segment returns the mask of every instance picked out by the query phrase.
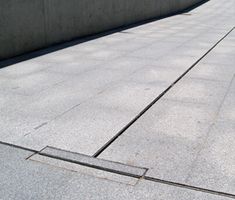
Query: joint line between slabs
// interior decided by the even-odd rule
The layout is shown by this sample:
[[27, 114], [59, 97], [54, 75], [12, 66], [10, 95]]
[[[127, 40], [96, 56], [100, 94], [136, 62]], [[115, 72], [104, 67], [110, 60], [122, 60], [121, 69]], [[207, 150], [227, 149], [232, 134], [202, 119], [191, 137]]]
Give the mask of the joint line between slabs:
[[187, 189], [215, 195], [220, 196], [224, 196], [230, 198], [235, 199], [235, 195], [233, 194], [226, 193], [208, 189], [198, 187], [184, 184], [168, 181], [155, 178], [146, 176], [146, 174], [148, 170], [148, 168], [145, 168], [145, 171], [143, 175], [142, 176], [140, 175], [132, 174], [127, 172], [114, 170], [112, 169], [106, 168], [88, 164], [86, 163], [76, 161], [51, 155], [42, 153], [41, 151], [47, 147], [47, 146], [43, 148], [43, 149], [39, 151], [31, 149], [30, 149], [16, 145], [0, 141], [0, 144], [5, 145], [10, 147], [19, 149], [27, 151], [31, 151], [33, 154], [29, 156], [29, 157], [25, 159], [28, 160], [33, 156], [37, 154], [40, 155], [53, 158], [56, 159], [69, 162], [76, 164], [81, 165], [92, 168], [121, 175], [133, 178], [141, 179], [154, 182], [160, 183], [173, 186]]
[[97, 151], [93, 156], [93, 157], [97, 157], [106, 149], [120, 136], [129, 128], [144, 114], [158, 101], [177, 83], [187, 74], [204, 58], [221, 42], [233, 31], [235, 27], [234, 27], [227, 33], [218, 41], [201, 57], [190, 67], [180, 76], [165, 90], [148, 105], [133, 119], [123, 128], [112, 138]]
[[161, 184], [169, 185], [181, 188], [197, 191], [204, 193], [213, 194], [213, 195], [222, 196], [230, 198], [235, 199], [235, 195], [233, 194], [218, 191], [204, 188], [194, 186], [180, 183], [174, 182], [169, 181], [155, 178], [147, 176], [144, 176], [144, 179], [150, 181], [158, 183], [163, 183]]

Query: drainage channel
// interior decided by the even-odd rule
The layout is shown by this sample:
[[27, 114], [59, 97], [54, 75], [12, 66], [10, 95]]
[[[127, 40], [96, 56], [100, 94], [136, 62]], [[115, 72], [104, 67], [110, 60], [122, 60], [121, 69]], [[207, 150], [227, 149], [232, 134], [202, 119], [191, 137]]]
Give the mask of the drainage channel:
[[177, 83], [193, 68], [205, 57], [222, 41], [234, 30], [234, 27], [225, 35], [214, 45], [188, 69], [175, 81], [164, 91], [157, 97], [148, 105], [131, 121], [122, 129], [111, 139], [92, 156], [93, 157], [89, 156], [72, 152], [66, 151], [59, 149], [51, 147], [46, 147], [40, 151], [35, 150], [23, 147], [16, 145], [3, 142], [0, 141], [0, 145], [1, 144], [24, 150], [29, 151], [33, 153], [28, 159], [29, 160], [35, 156], [39, 155], [59, 160], [76, 164], [108, 172], [125, 176], [139, 179], [141, 178], [146, 180], [174, 186], [202, 192], [230, 198], [235, 199], [235, 195], [208, 189], [198, 187], [159, 179], [153, 177], [145, 176], [148, 169], [143, 167], [131, 166], [120, 163], [104, 160], [97, 158], [102, 152], [106, 149], [120, 136], [146, 112], [159, 100]]
[[38, 153], [39, 151], [32, 149], [28, 148], [13, 144], [1, 141], [0, 142], [1, 145], [9, 146], [10, 147], [19, 149], [31, 152], [34, 154]]
[[233, 194], [217, 191], [209, 189], [198, 187], [190, 185], [174, 182], [169, 181], [155, 178], [154, 177], [144, 176], [143, 179], [154, 182], [163, 184], [173, 186], [180, 188], [188, 189], [190, 190], [197, 191], [201, 192], [215, 195], [220, 196], [226, 197], [228, 198], [235, 199], [235, 195]]
[[48, 146], [47, 146], [40, 151], [31, 155], [31, 156], [26, 159], [29, 160], [34, 160], [34, 158], [38, 155], [47, 157], [55, 159], [62, 161], [68, 162], [80, 165], [87, 167], [96, 169], [121, 175], [139, 179], [143, 177], [146, 173], [148, 169], [146, 168], [133, 166], [111, 161], [96, 158], [82, 154], [77, 153], [68, 151]]
[[96, 158], [97, 157], [104, 151], [120, 136], [128, 129], [143, 115], [157, 102], [176, 84], [187, 74], [204, 58], [220, 43], [235, 29], [235, 27], [234, 27], [218, 41], [202, 56], [193, 64], [180, 76], [165, 90], [151, 102], [134, 118], [124, 127], [113, 137], [98, 150], [98, 151], [92, 156]]
[[[160, 179], [152, 177], [146, 176], [148, 169], [149, 168], [133, 166], [120, 163], [96, 158], [82, 154], [77, 153], [63, 150], [56, 148], [48, 146], [39, 151], [34, 150], [11, 144], [0, 141], [0, 144], [4, 145], [23, 150], [32, 152], [32, 155], [25, 159], [28, 160], [43, 162], [36, 156], [42, 156], [47, 158], [51, 158], [57, 161], [61, 161], [87, 167], [93, 169], [102, 170], [100, 171], [109, 172], [113, 174], [117, 174], [123, 176], [137, 179], [137, 180], [141, 179], [149, 181], [177, 187], [205, 193], [212, 194], [218, 196], [222, 196], [230, 198], [235, 200], [235, 195], [233, 194], [212, 190], [198, 187], [170, 181]], [[55, 162], [54, 166], [58, 165], [58, 162]], [[139, 181], [137, 181], [132, 185], [134, 185]], [[49, 162], [45, 164], [50, 164]]]
[[[58, 166], [59, 161], [70, 163], [91, 168], [95, 170], [100, 170], [104, 172], [109, 172], [113, 174], [117, 174], [123, 176], [138, 179], [133, 185], [135, 185], [140, 178], [145, 180], [163, 184], [181, 188], [207, 193], [219, 196], [222, 196], [230, 198], [235, 199], [235, 195], [218, 191], [198, 187], [170, 181], [159, 179], [152, 177], [146, 176], [148, 168], [133, 166], [120, 163], [101, 159], [90, 156], [85, 155], [56, 148], [47, 146], [40, 151], [31, 155], [27, 160], [43, 162], [47, 164], [51, 164], [55, 166]], [[37, 156], [42, 156], [47, 158], [51, 158], [56, 160], [53, 164], [50, 160], [45, 162], [46, 159], [43, 159]], [[81, 168], [78, 170], [82, 172]]]

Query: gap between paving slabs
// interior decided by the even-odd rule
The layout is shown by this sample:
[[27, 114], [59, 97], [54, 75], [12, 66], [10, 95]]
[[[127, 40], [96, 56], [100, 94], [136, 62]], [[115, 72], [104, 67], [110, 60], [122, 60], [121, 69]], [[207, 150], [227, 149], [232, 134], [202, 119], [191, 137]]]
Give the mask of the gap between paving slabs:
[[159, 96], [152, 102], [143, 110], [125, 127], [115, 136], [109, 141], [92, 157], [76, 153], [65, 151], [51, 147], [46, 147], [40, 151], [36, 151], [31, 149], [24, 148], [19, 146], [8, 144], [1, 142], [0, 143], [8, 145], [17, 148], [19, 148], [30, 151], [33, 153], [27, 160], [38, 154], [43, 156], [50, 157], [56, 159], [81, 165], [118, 174], [135, 178], [143, 178], [150, 181], [159, 182], [164, 184], [173, 185], [179, 187], [183, 187], [192, 190], [197, 190], [197, 191], [209, 193], [217, 195], [224, 196], [235, 199], [235, 195], [220, 192], [192, 186], [178, 183], [171, 182], [150, 177], [146, 176], [145, 175], [148, 169], [141, 167], [130, 166], [123, 164], [104, 160], [96, 158], [107, 148], [123, 133], [149, 109], [167, 92], [179, 81], [209, 53], [226, 37], [234, 30], [234, 26], [224, 37], [220, 39], [217, 43], [185, 72], [168, 88]]
[[180, 76], [165, 90], [151, 102], [134, 118], [124, 127], [113, 137], [100, 148], [100, 149], [92, 156], [97, 158], [102, 152], [106, 149], [120, 136], [128, 129], [142, 116], [157, 102], [176, 84], [187, 74], [204, 58], [219, 44], [235, 29], [235, 27], [233, 27], [219, 40], [202, 56], [191, 66]]
[[17, 148], [20, 148], [24, 150], [31, 151], [33, 154], [28, 158], [28, 160], [34, 156], [38, 154], [39, 155], [48, 157], [56, 159], [81, 165], [88, 167], [105, 171], [130, 177], [139, 179], [142, 178], [150, 181], [164, 183], [162, 184], [172, 185], [177, 187], [181, 187], [202, 192], [210, 193], [215, 195], [224, 196], [235, 199], [235, 195], [230, 194], [216, 191], [210, 190], [203, 188], [196, 187], [189, 185], [167, 181], [146, 176], [145, 175], [148, 169], [141, 167], [130, 166], [123, 164], [104, 160], [96, 158], [107, 148], [122, 134], [134, 123], [149, 109], [167, 92], [178, 82], [209, 53], [225, 38], [234, 30], [234, 26], [229, 32], [214, 45], [197, 61], [187, 70], [170, 86], [143, 110], [126, 126], [115, 136], [109, 141], [99, 150], [96, 153], [93, 157], [88, 156], [76, 153], [65, 151], [51, 147], [46, 147], [40, 151], [32, 150], [34, 149], [29, 149], [19, 146], [2, 142], [0, 143]]
[[[111, 161], [105, 160], [100, 159], [85, 155], [77, 153], [66, 151], [59, 149], [51, 147], [45, 146], [41, 151], [37, 151], [32, 149], [28, 149], [20, 146], [14, 145], [0, 141], [0, 144], [6, 145], [15, 148], [20, 149], [31, 152], [33, 153], [30, 156], [25, 159], [34, 161], [33, 157], [39, 155], [59, 160], [59, 161], [63, 161], [73, 163], [79, 165], [85, 166], [91, 168], [113, 173], [113, 174], [117, 174], [129, 177], [140, 179], [144, 179], [150, 181], [164, 184], [187, 189], [206, 193], [213, 194], [218, 196], [222, 196], [227, 197], [233, 199], [235, 199], [235, 195], [230, 194], [207, 189], [203, 188], [196, 187], [189, 185], [173, 182], [168, 181], [146, 176], [146, 172], [148, 171], [148, 168], [131, 166]], [[117, 167], [122, 167], [122, 169], [125, 168], [125, 170], [121, 172], [120, 168], [116, 169]], [[80, 160], [76, 160], [76, 158], [82, 159]], [[114, 168], [109, 167], [114, 165]], [[67, 157], [61, 157], [63, 156], [61, 155], [66, 156]], [[99, 163], [96, 166], [95, 163]], [[37, 159], [36, 157], [35, 162]]]
[[100, 170], [130, 177], [139, 179], [143, 177], [146, 173], [148, 169], [147, 168], [132, 166], [116, 162], [100, 159], [89, 156], [86, 155], [73, 152], [67, 151], [60, 149], [48, 146], [36, 153], [34, 153], [29, 157], [26, 159], [32, 159], [34, 156], [39, 155], [48, 157], [80, 165]]
[[[60, 161], [86, 167], [92, 169], [96, 170], [100, 170], [104, 172], [110, 172], [110, 173], [132, 178], [137, 179], [135, 182], [129, 185], [133, 185], [137, 184], [139, 179], [144, 179], [150, 181], [164, 184], [187, 189], [211, 194], [219, 196], [222, 196], [230, 198], [235, 199], [235, 195], [207, 189], [193, 186], [179, 183], [175, 182], [168, 181], [146, 176], [146, 172], [148, 171], [148, 168], [142, 167], [133, 166], [120, 163], [101, 159], [86, 155], [68, 151], [48, 146], [39, 151], [34, 153], [25, 159], [28, 160], [42, 162], [45, 164], [47, 164], [60, 167], [57, 162], [52, 163], [50, 160], [46, 161], [36, 156], [41, 156], [45, 158], [51, 158], [57, 161]], [[106, 175], [102, 178], [109, 179]], [[71, 170], [68, 167], [67, 170]], [[123, 181], [121, 183], [127, 183]]]

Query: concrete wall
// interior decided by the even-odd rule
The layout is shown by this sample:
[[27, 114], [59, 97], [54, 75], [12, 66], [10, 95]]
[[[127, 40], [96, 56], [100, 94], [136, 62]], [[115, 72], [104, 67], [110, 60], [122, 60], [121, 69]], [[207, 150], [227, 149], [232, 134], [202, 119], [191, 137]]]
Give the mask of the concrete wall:
[[97, 33], [103, 31], [144, 20], [174, 13], [200, 2], [201, 0], [0, 0], [0, 60], [8, 58], [58, 43], [71, 40], [75, 38]]

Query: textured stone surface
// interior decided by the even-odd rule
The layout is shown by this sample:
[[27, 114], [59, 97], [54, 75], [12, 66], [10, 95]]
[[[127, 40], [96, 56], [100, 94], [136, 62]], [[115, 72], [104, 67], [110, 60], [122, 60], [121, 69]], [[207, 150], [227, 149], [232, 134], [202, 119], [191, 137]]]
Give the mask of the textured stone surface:
[[[100, 154], [99, 158], [120, 163], [120, 168], [130, 166], [149, 168], [146, 175], [164, 180], [164, 184], [142, 179], [138, 180], [61, 161], [43, 156], [33, 156], [34, 160], [24, 160], [33, 153], [0, 145], [0, 198], [7, 199], [132, 199], [188, 200], [190, 199], [223, 200], [227, 198], [216, 192], [224, 192], [234, 196], [235, 187], [234, 182], [234, 141], [235, 123], [234, 112], [235, 87], [234, 76], [234, 30], [197, 64], [197, 61], [234, 27], [234, 0], [213, 0], [187, 13], [163, 19], [101, 37], [0, 69], [0, 140], [39, 151], [49, 145], [68, 151], [92, 156], [135, 118], [148, 105], [168, 88], [170, 89], [149, 109]], [[196, 64], [192, 70], [175, 84], [172, 84], [195, 63]], [[205, 189], [192, 190], [179, 184], [185, 184]], [[57, 157], [70, 157], [58, 151]], [[166, 181], [178, 182], [179, 185], [169, 185]], [[206, 189], [214, 190], [214, 194], [207, 194]]]
[[235, 184], [235, 169], [234, 171], [235, 162], [234, 158], [235, 152], [234, 137], [235, 123], [223, 122], [217, 122], [211, 129], [208, 135], [207, 141], [203, 145], [198, 153], [196, 158], [193, 162], [191, 170], [186, 179], [187, 184], [208, 188], [215, 190], [234, 194]]
[[186, 77], [179, 82], [179, 84], [176, 84], [165, 97], [167, 99], [177, 101], [181, 101], [185, 102], [201, 104], [218, 106], [221, 102], [222, 101], [227, 90], [229, 85], [229, 81], [232, 77], [230, 76], [228, 80], [223, 82], [221, 81], [208, 80], [199, 78], [189, 78], [191, 74], [191, 73], [188, 74], [190, 75]]
[[129, 185], [125, 183], [119, 183], [115, 181], [107, 180], [91, 175], [84, 174], [77, 172], [43, 163], [27, 160], [24, 159], [33, 153], [6, 146], [1, 144], [0, 147], [0, 175], [1, 179], [0, 184], [0, 194], [1, 198], [14, 200], [23, 199], [27, 200], [36, 199], [41, 200], [50, 199], [64, 199], [72, 200], [78, 199], [91, 200], [106, 199], [132, 199], [139, 200], [143, 199], [156, 200], [163, 200], [167, 199], [172, 200], [178, 199], [185, 200], [197, 199], [206, 200], [224, 200], [228, 198], [210, 194], [209, 194], [157, 183], [144, 180], [140, 180], [135, 186]]
[[206, 105], [163, 100], [155, 105], [110, 146], [99, 157], [115, 161], [119, 161], [127, 164], [136, 165], [138, 162], [140, 166], [146, 166], [149, 168], [148, 175], [162, 179], [179, 182], [183, 182], [190, 170], [191, 164], [198, 151], [198, 147], [203, 141], [205, 135], [208, 131], [215, 113], [214, 108]]
[[104, 179], [124, 184], [132, 185], [136, 185], [139, 180], [138, 178], [133, 178], [129, 176], [120, 175], [115, 173], [113, 173], [106, 171], [93, 168], [82, 165], [77, 164], [56, 159], [37, 154], [31, 157], [30, 156], [30, 161], [38, 162], [56, 167], [57, 168], [61, 168], [65, 169], [69, 171], [78, 172], [78, 173], [87, 175], [93, 177]]
[[138, 177], [142, 177], [145, 173], [148, 170], [140, 167], [124, 165], [120, 163], [114, 162], [109, 162], [109, 161], [96, 158], [80, 154], [71, 152], [65, 151], [58, 149], [50, 147], [47, 147], [45, 148], [38, 154], [50, 157], [54, 157], [64, 160], [62, 159], [66, 159], [72, 162], [76, 162], [81, 163], [85, 165], [90, 166], [96, 168], [101, 168], [109, 170], [118, 172], [122, 172], [126, 174], [130, 174]]
[[[232, 11], [224, 12], [227, 8], [234, 6], [232, 1], [227, 1], [220, 7], [221, 1], [209, 2], [194, 10], [187, 15], [179, 15], [145, 24], [79, 44], [4, 68], [0, 69], [0, 92], [1, 114], [0, 123], [1, 127], [0, 140], [39, 150], [48, 145], [81, 153], [92, 155], [125, 126], [151, 102], [157, 97], [190, 67], [221, 38], [230, 30], [233, 24]], [[216, 106], [222, 97], [228, 83], [234, 72], [232, 55], [233, 51], [233, 36], [229, 35], [230, 43], [223, 41], [214, 55], [209, 55], [194, 69], [192, 75], [186, 80], [182, 80], [181, 87], [175, 86], [172, 90], [172, 94], [168, 99], [175, 100], [180, 100], [193, 103], [212, 104]], [[226, 46], [230, 47], [225, 52], [221, 52]], [[218, 61], [214, 59], [220, 54]], [[187, 94], [182, 91], [189, 90]], [[230, 57], [229, 61], [223, 61]], [[213, 31], [211, 27], [216, 27]]]
[[[128, 129], [110, 146], [101, 154], [101, 158], [108, 159], [134, 165], [139, 164], [150, 168], [146, 175], [157, 178], [192, 185], [222, 192], [234, 194], [235, 189], [234, 168], [235, 164], [234, 159], [234, 150], [235, 142], [234, 133], [235, 129], [234, 124], [234, 79], [235, 69], [227, 62], [224, 68], [224, 61], [219, 56], [217, 61], [216, 59], [217, 52], [212, 51], [203, 59], [184, 77], [176, 84], [157, 102], [136, 122]], [[215, 71], [216, 77], [211, 76]], [[212, 61], [217, 64], [212, 66]], [[231, 39], [225, 37], [225, 41]], [[221, 47], [219, 43], [218, 49]], [[223, 70], [218, 67], [221, 66]]]

